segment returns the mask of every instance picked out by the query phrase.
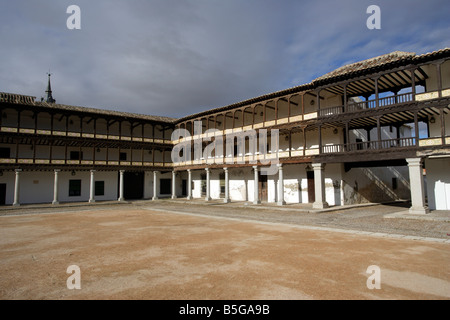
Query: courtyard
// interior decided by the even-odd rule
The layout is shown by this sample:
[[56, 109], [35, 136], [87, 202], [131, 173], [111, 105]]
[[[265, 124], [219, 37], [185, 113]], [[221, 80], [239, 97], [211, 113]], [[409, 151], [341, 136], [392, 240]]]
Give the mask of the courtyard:
[[[111, 299], [218, 300], [241, 299], [245, 300], [366, 299], [450, 299], [450, 226], [447, 212], [434, 212], [424, 219], [413, 219], [400, 215], [406, 209], [400, 204], [389, 205], [357, 206], [343, 210], [329, 209], [312, 213], [307, 207], [291, 206], [280, 208], [271, 205], [253, 206], [244, 203], [224, 204], [217, 202], [192, 201], [188, 206], [183, 199], [173, 200], [143, 201], [124, 203], [100, 203], [88, 205], [64, 204], [57, 206], [25, 206], [18, 208], [3, 207], [0, 211], [0, 298], [4, 300], [19, 299]], [[81, 289], [68, 290], [67, 281], [71, 274], [67, 272], [68, 266], [79, 266]], [[367, 268], [374, 265], [380, 268], [380, 289], [369, 289]]]

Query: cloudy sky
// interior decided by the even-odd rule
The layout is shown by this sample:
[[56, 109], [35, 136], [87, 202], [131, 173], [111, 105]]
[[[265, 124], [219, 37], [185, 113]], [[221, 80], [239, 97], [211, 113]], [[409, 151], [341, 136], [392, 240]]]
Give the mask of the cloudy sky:
[[[111, 0], [0, 0], [0, 91], [32, 95], [39, 99], [45, 94], [47, 71], [51, 70], [53, 95], [57, 103], [172, 117], [176, 118], [213, 108], [225, 106], [239, 101], [306, 83], [342, 65], [398, 50], [421, 54], [450, 46], [450, 1], [446, 0], [346, 0], [340, 1], [258, 0]], [[381, 10], [381, 30], [369, 30], [366, 26], [368, 5], [377, 4]], [[66, 12], [69, 5], [78, 5], [81, 10], [81, 30], [69, 30], [65, 24], [70, 15]]]

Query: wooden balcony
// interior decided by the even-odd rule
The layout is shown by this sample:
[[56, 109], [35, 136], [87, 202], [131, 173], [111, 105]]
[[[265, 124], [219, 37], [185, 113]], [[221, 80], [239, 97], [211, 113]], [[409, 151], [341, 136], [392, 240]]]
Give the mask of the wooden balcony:
[[57, 166], [62, 168], [66, 166], [69, 167], [86, 167], [86, 169], [91, 169], [94, 167], [108, 167], [113, 170], [114, 168], [118, 169], [122, 167], [135, 168], [152, 168], [156, 167], [161, 168], [172, 168], [174, 163], [164, 162], [132, 161], [102, 160], [67, 160], [63, 159], [25, 158], [0, 158], [0, 165], [47, 165], [53, 167]]
[[427, 92], [418, 94], [408, 93], [399, 94], [391, 96], [381, 98], [358, 102], [349, 102], [346, 107], [345, 105], [336, 106], [320, 109], [318, 112], [318, 117], [324, 117], [367, 110], [380, 108], [388, 106], [392, 106], [401, 105], [414, 102], [421, 102], [442, 97], [450, 97], [450, 89], [441, 90], [441, 94], [439, 96], [439, 91]]
[[378, 141], [369, 141], [352, 143], [342, 144], [338, 144], [326, 145], [322, 146], [321, 153], [324, 154], [343, 153], [348, 152], [368, 152], [373, 151], [393, 149], [394, 148], [399, 150], [408, 149], [412, 149], [422, 147], [438, 147], [450, 144], [450, 137], [445, 137], [444, 139], [440, 137], [428, 138], [418, 140], [414, 137], [407, 137], [409, 138], [389, 139]]
[[85, 133], [66, 131], [34, 129], [3, 126], [0, 127], [0, 132], [4, 133], [21, 134], [29, 135], [50, 136], [62, 137], [77, 138], [97, 139], [118, 141], [135, 142], [140, 142], [172, 145], [173, 143], [170, 139], [150, 138], [134, 137], [122, 135], [123, 136], [115, 135], [97, 134], [89, 133]]

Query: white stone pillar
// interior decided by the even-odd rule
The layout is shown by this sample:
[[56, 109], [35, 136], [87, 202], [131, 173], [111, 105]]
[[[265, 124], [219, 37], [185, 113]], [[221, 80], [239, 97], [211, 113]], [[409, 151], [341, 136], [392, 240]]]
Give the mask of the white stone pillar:
[[206, 194], [205, 201], [209, 201], [211, 200], [210, 193], [210, 170], [209, 168], [205, 168], [206, 172]]
[[325, 165], [321, 163], [313, 163], [312, 165], [314, 172], [314, 177], [315, 197], [315, 201], [313, 204], [313, 208], [316, 209], [321, 209], [328, 208], [329, 206], [327, 202], [325, 200], [325, 180], [324, 173]]
[[59, 169], [55, 169], [54, 172], [54, 198], [52, 202], [53, 205], [55, 205], [59, 204], [59, 200], [58, 185], [58, 176], [60, 171]]
[[407, 158], [406, 160], [408, 164], [409, 172], [410, 183], [411, 193], [411, 202], [412, 206], [409, 210], [409, 213], [414, 214], [425, 214], [429, 213], [429, 209], [426, 205], [425, 200], [424, 181], [423, 177], [422, 158]]
[[119, 196], [118, 201], [123, 201], [125, 200], [123, 195], [124, 189], [124, 174], [125, 170], [120, 170], [119, 173], [120, 173], [119, 184]]
[[16, 169], [15, 172], [15, 184], [14, 195], [14, 199], [13, 206], [20, 206], [20, 174], [22, 171], [22, 169]]
[[158, 183], [158, 179], [157, 179], [159, 171], [154, 171], [153, 174], [153, 195], [152, 200], [158, 200], [158, 189], [157, 187]]
[[284, 199], [284, 185], [283, 172], [283, 168], [281, 163], [279, 163], [278, 166], [279, 175], [278, 188], [278, 205], [285, 205], [286, 203]]
[[192, 173], [190, 169], [187, 170], [188, 174], [188, 182], [187, 182], [188, 184], [187, 189], [188, 187], [188, 192], [187, 199], [190, 200], [192, 199]]
[[259, 199], [259, 188], [258, 171], [258, 166], [253, 166], [254, 172], [254, 197], [253, 204], [260, 204], [261, 202]]
[[224, 203], [230, 203], [231, 201], [229, 195], [229, 177], [228, 168], [223, 168], [225, 175], [225, 192]]
[[176, 199], [177, 198], [176, 193], [176, 172], [174, 171], [172, 171], [172, 195], [171, 197], [172, 199]]
[[90, 170], [90, 194], [89, 203], [95, 203], [95, 170]]

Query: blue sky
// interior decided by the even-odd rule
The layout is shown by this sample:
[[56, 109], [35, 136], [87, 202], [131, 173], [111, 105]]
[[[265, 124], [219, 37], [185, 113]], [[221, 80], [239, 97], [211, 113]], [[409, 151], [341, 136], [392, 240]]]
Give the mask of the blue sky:
[[[46, 74], [51, 69], [53, 95], [58, 103], [173, 117], [180, 117], [306, 83], [342, 65], [398, 50], [421, 54], [450, 46], [450, 2], [446, 0], [419, 1], [415, 0], [381, 1], [347, 0], [341, 1], [247, 0], [69, 0], [21, 0], [11, 1], [1, 0], [0, 21], [0, 91], [32, 95], [39, 98], [45, 94]], [[81, 8], [81, 30], [70, 30], [66, 28], [67, 7], [74, 4]], [[365, 26], [369, 15], [365, 10], [373, 3], [381, 8], [381, 30], [370, 30]]]

